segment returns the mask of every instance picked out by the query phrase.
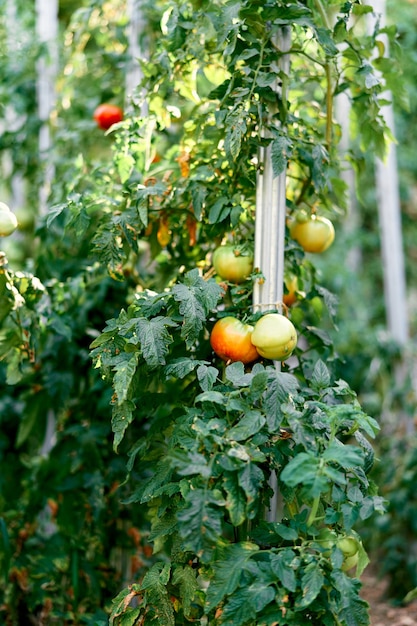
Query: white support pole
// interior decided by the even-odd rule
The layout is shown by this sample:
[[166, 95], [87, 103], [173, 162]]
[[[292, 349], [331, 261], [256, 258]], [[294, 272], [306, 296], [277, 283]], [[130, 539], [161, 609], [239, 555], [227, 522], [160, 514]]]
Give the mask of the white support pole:
[[[254, 262], [255, 267], [260, 269], [264, 277], [264, 281], [255, 281], [253, 296], [253, 307], [255, 312], [270, 309], [275, 306], [279, 307], [283, 297], [285, 233], [286, 213], [286, 171], [284, 170], [278, 177], [274, 177], [272, 165], [271, 148], [270, 145], [260, 150], [259, 161], [260, 169], [257, 181], [256, 213], [255, 220], [255, 239]], [[283, 52], [289, 50], [291, 43], [291, 37], [289, 28], [282, 28], [276, 46]], [[280, 60], [280, 66], [283, 72], [289, 74], [289, 55], [283, 55]]]
[[[388, 330], [394, 339], [401, 345], [405, 345], [409, 335], [404, 260], [397, 162], [395, 143], [391, 143], [385, 160], [377, 159], [375, 164], [377, 195], [380, 225], [382, 255], [384, 270], [384, 291]], [[395, 136], [393, 104], [391, 103], [383, 108], [382, 113], [386, 123]], [[385, 0], [373, 0], [374, 12], [380, 15], [381, 26], [386, 25], [386, 13]], [[389, 53], [387, 38], [384, 38], [385, 50]], [[392, 100], [391, 94], [387, 94], [387, 100]]]
[[[355, 185], [355, 173], [352, 167], [346, 158], [350, 148], [350, 131], [349, 127], [351, 106], [349, 98], [345, 92], [338, 94], [335, 100], [335, 115], [341, 129], [341, 139], [339, 145], [339, 149], [342, 165], [341, 176], [347, 187], [347, 212], [349, 219], [345, 220], [344, 225], [345, 231], [347, 235], [354, 235], [358, 230], [360, 222], [360, 217], [356, 200]], [[347, 265], [351, 272], [357, 274], [360, 270], [362, 262], [362, 256], [360, 247], [356, 243], [349, 248], [346, 261]]]
[[[18, 49], [19, 45], [20, 36], [19, 32], [21, 29], [17, 12], [16, 0], [8, 0], [5, 7], [6, 43], [9, 61], [12, 66], [14, 65], [14, 59]], [[25, 185], [23, 177], [20, 172], [14, 172], [11, 179], [11, 195], [9, 203], [12, 209], [15, 210], [21, 207], [25, 204]], [[25, 117], [17, 114], [12, 104], [6, 107], [4, 114], [4, 121], [3, 128], [13, 132], [24, 126], [25, 122]], [[10, 153], [6, 152], [3, 158], [3, 165], [6, 171], [6, 175], [13, 172], [13, 164]]]
[[[261, 272], [264, 278], [263, 282], [255, 281], [253, 293], [253, 306], [254, 312], [265, 311], [275, 307], [280, 311], [283, 297], [286, 208], [286, 173], [285, 169], [279, 176], [274, 177], [272, 163], [271, 146], [260, 149], [259, 160], [259, 172], [257, 180], [254, 264]], [[271, 522], [276, 521], [278, 515], [279, 501], [277, 478], [273, 472], [269, 482], [273, 492], [269, 509], [266, 513], [266, 519]], [[282, 53], [290, 50], [291, 40], [291, 33], [289, 27], [283, 27], [280, 31], [276, 41], [277, 47]], [[280, 59], [280, 67], [285, 74], [289, 74], [289, 55], [284, 54]], [[280, 362], [275, 362], [276, 369], [280, 370]]]
[[[37, 83], [38, 113], [41, 124], [39, 135], [39, 147], [40, 159], [44, 166], [43, 180], [39, 190], [39, 215], [46, 215], [48, 208], [48, 199], [55, 171], [54, 165], [51, 156], [52, 140], [50, 128], [50, 115], [56, 103], [55, 83], [58, 71], [58, 50], [57, 46], [58, 34], [58, 0], [36, 0], [36, 10], [37, 14], [36, 25], [37, 34], [39, 41], [45, 48], [39, 58], [37, 66]], [[47, 423], [44, 441], [39, 452], [46, 456], [55, 444], [56, 432], [56, 418], [54, 413], [51, 409], [47, 414]]]
[[37, 83], [38, 113], [41, 124], [39, 135], [39, 146], [40, 158], [44, 166], [44, 172], [43, 183], [40, 187], [39, 194], [39, 214], [44, 215], [47, 211], [47, 201], [54, 175], [54, 166], [50, 154], [52, 143], [50, 127], [50, 115], [56, 103], [55, 85], [58, 69], [58, 52], [57, 48], [58, 28], [58, 0], [36, 0], [36, 9], [37, 15], [36, 28], [39, 41], [46, 48], [40, 56], [37, 66]]
[[[140, 42], [146, 28], [146, 24], [144, 20], [141, 4], [141, 0], [127, 0], [127, 15], [129, 20], [128, 31], [128, 41], [129, 63], [127, 69], [125, 82], [126, 90], [126, 105], [128, 106], [130, 100], [135, 100], [138, 95], [136, 92], [138, 86], [143, 78], [143, 73], [140, 64], [138, 60], [144, 56], [144, 52], [141, 47]], [[142, 116], [146, 116], [147, 112], [146, 104], [139, 95], [140, 108]]]
[[[384, 160], [376, 159], [375, 166], [376, 187], [381, 239], [381, 250], [383, 266], [384, 294], [387, 325], [390, 336], [405, 350], [409, 336], [409, 325], [407, 301], [407, 293], [402, 232], [401, 211], [399, 191], [398, 170], [396, 154], [396, 145], [392, 142], [388, 147], [387, 155]], [[395, 138], [394, 112], [391, 94], [387, 92], [386, 99], [391, 103], [383, 107], [382, 112], [385, 122]], [[394, 374], [396, 387], [402, 388], [405, 383], [408, 367], [404, 357], [396, 366]], [[374, 19], [379, 18], [382, 28], [386, 25], [387, 18], [385, 0], [373, 0]], [[396, 420], [405, 430], [409, 435], [414, 431], [414, 422], [412, 417], [400, 410]], [[388, 37], [384, 36], [385, 53], [389, 55], [389, 44]], [[390, 415], [383, 417], [389, 423]]]

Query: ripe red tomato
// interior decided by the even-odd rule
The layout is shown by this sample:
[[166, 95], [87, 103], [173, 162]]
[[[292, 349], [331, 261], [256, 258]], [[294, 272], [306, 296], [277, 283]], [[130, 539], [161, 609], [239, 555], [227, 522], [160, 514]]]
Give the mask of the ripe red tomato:
[[110, 128], [114, 124], [119, 122], [123, 120], [123, 110], [119, 107], [115, 105], [106, 103], [98, 106], [95, 111], [93, 117], [97, 124], [101, 129], [106, 130]]
[[226, 316], [215, 323], [210, 336], [210, 343], [213, 350], [219, 357], [225, 361], [240, 361], [245, 364], [255, 361], [259, 356], [258, 351], [252, 343], [251, 338], [253, 327], [240, 321], [240, 320], [232, 316]]
[[335, 236], [334, 228], [332, 222], [327, 218], [313, 214], [307, 218], [300, 221], [296, 219], [290, 227], [290, 236], [294, 239], [301, 245], [306, 252], [319, 253], [323, 252], [330, 247], [334, 240]]
[[241, 254], [239, 250], [232, 245], [226, 244], [219, 247], [214, 251], [212, 261], [214, 269], [220, 278], [236, 284], [240, 284], [246, 280], [252, 271], [253, 267], [253, 256], [251, 253], [247, 254]]
[[256, 323], [251, 336], [252, 342], [261, 356], [273, 360], [283, 360], [289, 357], [295, 348], [297, 343], [297, 334], [294, 326], [290, 320], [284, 316], [278, 313], [264, 314]]
[[0, 202], [0, 236], [7, 236], [12, 234], [16, 229], [18, 224], [17, 219], [15, 215], [5, 203]]

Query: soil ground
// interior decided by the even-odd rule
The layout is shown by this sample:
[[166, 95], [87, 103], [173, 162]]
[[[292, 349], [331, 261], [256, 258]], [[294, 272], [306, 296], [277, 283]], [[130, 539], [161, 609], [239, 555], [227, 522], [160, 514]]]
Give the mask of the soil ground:
[[369, 603], [370, 607], [371, 626], [417, 626], [417, 601], [405, 606], [398, 607], [389, 602], [385, 594], [386, 584], [383, 580], [379, 580], [376, 574], [368, 567], [363, 574], [361, 578], [363, 586], [361, 596]]

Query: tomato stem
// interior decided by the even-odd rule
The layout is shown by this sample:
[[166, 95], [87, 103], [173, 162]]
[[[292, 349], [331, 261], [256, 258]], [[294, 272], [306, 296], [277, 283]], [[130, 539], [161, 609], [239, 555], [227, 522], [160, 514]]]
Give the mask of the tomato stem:
[[307, 522], [307, 526], [311, 526], [314, 522], [316, 518], [317, 513], [320, 502], [320, 495], [319, 495], [314, 498], [314, 499], [310, 513]]

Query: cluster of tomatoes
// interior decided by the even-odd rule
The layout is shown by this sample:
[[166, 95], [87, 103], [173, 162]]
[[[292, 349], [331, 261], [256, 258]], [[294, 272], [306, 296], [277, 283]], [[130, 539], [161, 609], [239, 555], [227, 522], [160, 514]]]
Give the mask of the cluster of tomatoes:
[[[229, 315], [218, 320], [213, 327], [210, 338], [211, 347], [220, 358], [227, 362], [241, 361], [245, 364], [252, 363], [261, 357], [273, 360], [283, 361], [291, 355], [297, 344], [297, 335], [295, 327], [287, 317], [279, 313], [266, 313], [253, 326]], [[332, 222], [324, 217], [300, 211], [289, 223], [290, 236], [301, 245], [306, 252], [320, 253], [326, 250], [334, 242], [335, 232]], [[213, 253], [212, 262], [216, 274], [223, 280], [236, 284], [240, 284], [249, 278], [253, 270], [253, 254], [240, 251], [238, 247], [227, 244], [218, 247]], [[297, 299], [298, 281], [296, 276], [288, 275], [284, 278], [286, 292], [283, 297], [283, 303], [289, 308]]]
[[[228, 315], [218, 320], [213, 327], [210, 337], [211, 347], [219, 357], [227, 362], [240, 361], [246, 364], [254, 362], [261, 357], [273, 360], [283, 361], [291, 355], [297, 344], [297, 335], [295, 327], [287, 317], [279, 313], [266, 313], [253, 326], [243, 322], [235, 317]], [[326, 218], [300, 210], [288, 225], [291, 237], [301, 245], [306, 252], [319, 253], [324, 251], [332, 244], [335, 234], [332, 222]], [[253, 271], [253, 255], [241, 252], [231, 245], [221, 245], [214, 251], [212, 261], [217, 276], [223, 280], [237, 285], [247, 280]], [[114, 104], [104, 103], [97, 107], [93, 116], [99, 128], [107, 130], [114, 124], [122, 121], [124, 116], [121, 108]], [[289, 275], [284, 278], [286, 292], [283, 297], [283, 302], [288, 308], [297, 300], [298, 286], [297, 277]], [[166, 245], [165, 239], [159, 244]]]

